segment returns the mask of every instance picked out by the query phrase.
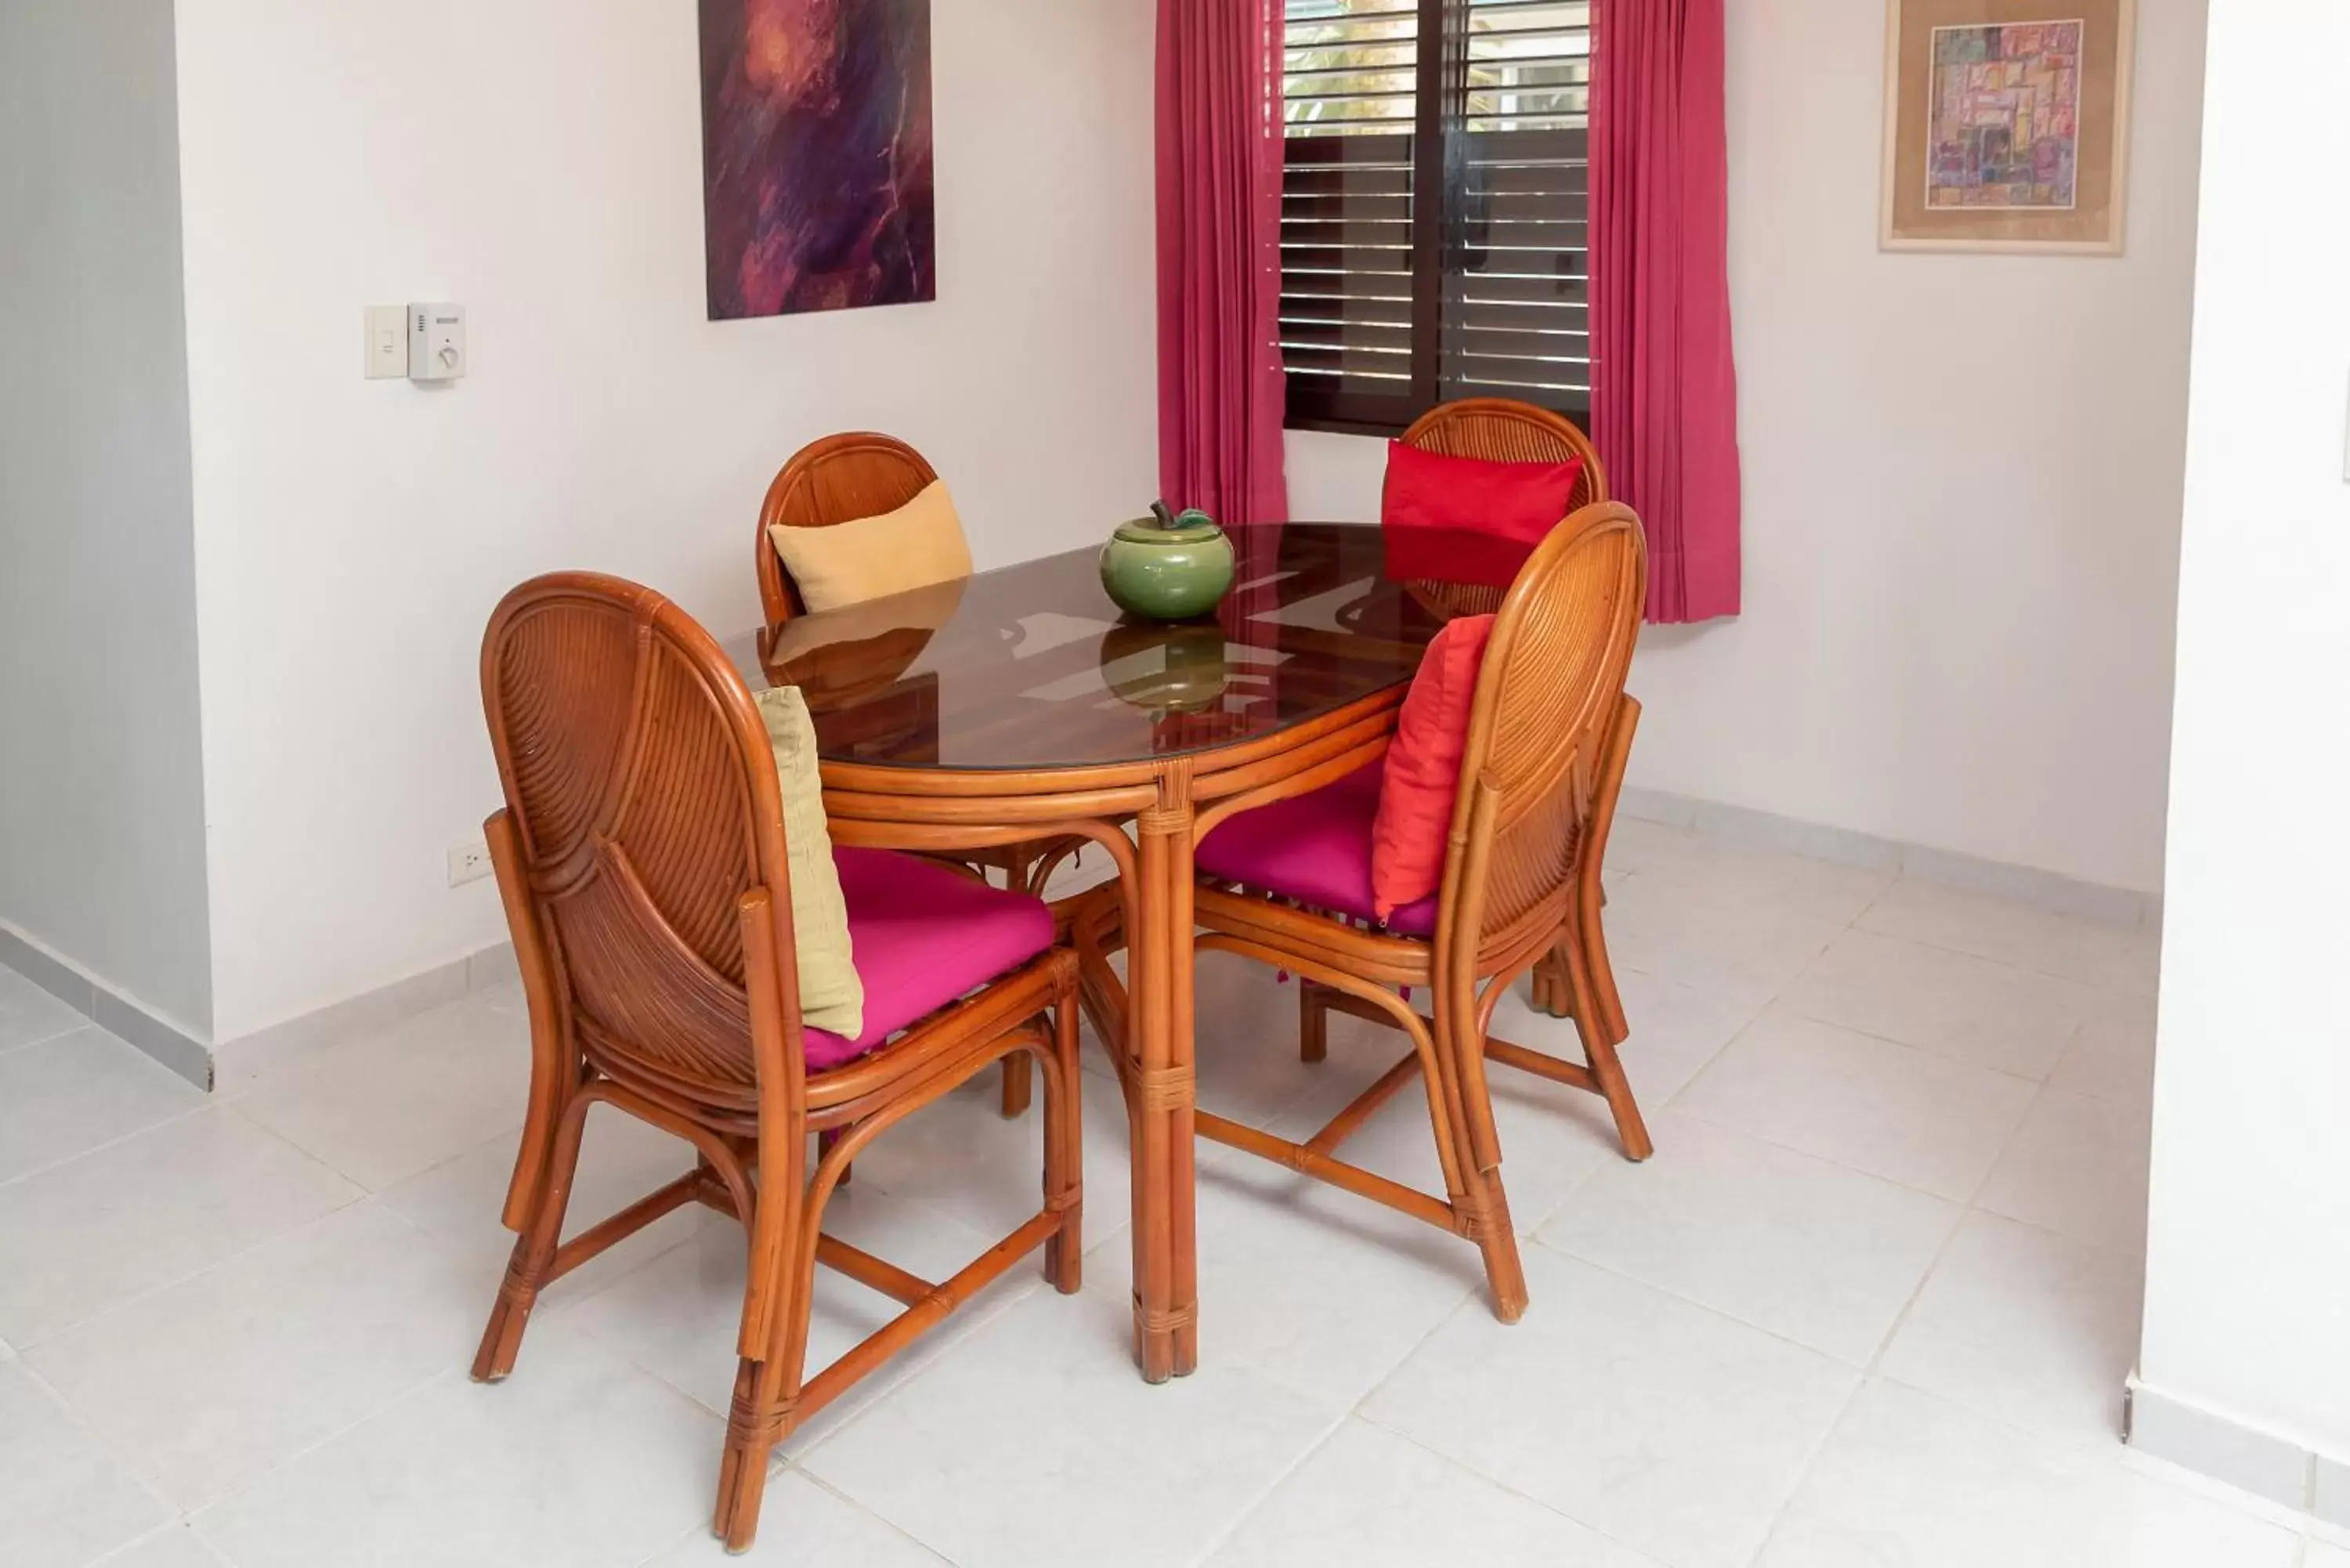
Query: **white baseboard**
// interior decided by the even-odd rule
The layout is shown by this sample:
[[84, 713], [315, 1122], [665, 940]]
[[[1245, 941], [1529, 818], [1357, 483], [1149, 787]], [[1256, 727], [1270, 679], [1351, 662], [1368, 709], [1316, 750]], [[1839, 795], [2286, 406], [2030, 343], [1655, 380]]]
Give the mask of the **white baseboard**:
[[1886, 869], [1958, 890], [2022, 902], [2078, 919], [2132, 929], [2159, 924], [2161, 895], [2090, 882], [2052, 871], [1880, 836], [1762, 811], [1629, 785], [1621, 792], [1619, 809], [1627, 815], [1724, 840], [1850, 865]]
[[91, 1020], [200, 1088], [213, 1087], [212, 1049], [200, 1033], [176, 1023], [87, 971], [11, 923], [0, 919], [0, 961]]
[[358, 1033], [381, 1029], [450, 1001], [513, 982], [519, 973], [511, 943], [505, 942], [228, 1043], [213, 1043], [119, 992], [5, 920], [0, 920], [0, 961], [200, 1088], [228, 1093], [247, 1086], [261, 1071]]
[[502, 943], [229, 1042], [213, 1046], [213, 1085], [224, 1093], [245, 1088], [263, 1072], [353, 1036], [385, 1029], [414, 1015], [512, 981], [519, 973], [511, 943]]
[[2332, 1525], [2350, 1529], [2350, 1462], [2308, 1448], [2296, 1441], [2149, 1386], [2134, 1376], [2126, 1385], [2125, 1430], [2128, 1445], [2158, 1459], [2220, 1480], [2270, 1501], [2310, 1514]]

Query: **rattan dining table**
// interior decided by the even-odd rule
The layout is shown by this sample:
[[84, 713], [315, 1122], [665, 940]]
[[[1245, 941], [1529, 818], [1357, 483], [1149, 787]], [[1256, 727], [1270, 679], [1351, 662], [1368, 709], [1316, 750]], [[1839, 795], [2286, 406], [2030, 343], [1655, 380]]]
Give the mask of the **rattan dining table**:
[[[1119, 875], [1064, 916], [1080, 940], [1085, 1010], [1121, 1075], [1131, 1135], [1135, 1355], [1150, 1383], [1192, 1372], [1200, 1355], [1194, 1224], [1193, 851], [1203, 834], [1271, 786], [1347, 762], [1388, 732], [1424, 648], [1456, 606], [1424, 582], [1391, 579], [1379, 529], [1372, 526], [1298, 522], [1234, 529], [1235, 585], [1212, 619], [1163, 625], [1124, 618], [1100, 587], [1094, 549], [1073, 551], [829, 612], [804, 615], [738, 640], [731, 649], [754, 683], [800, 686], [815, 716], [830, 827], [836, 842], [947, 855], [1039, 840], [1102, 846]], [[1124, 979], [1107, 960], [1123, 948]]]

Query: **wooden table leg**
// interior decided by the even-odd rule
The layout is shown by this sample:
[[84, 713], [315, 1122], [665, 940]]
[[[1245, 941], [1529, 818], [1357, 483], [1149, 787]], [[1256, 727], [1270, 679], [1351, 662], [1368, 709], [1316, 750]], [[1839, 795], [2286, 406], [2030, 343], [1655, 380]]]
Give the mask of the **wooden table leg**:
[[1192, 815], [1188, 769], [1178, 767], [1162, 780], [1159, 805], [1139, 815], [1135, 927], [1128, 931], [1130, 1049], [1135, 1073], [1128, 1095], [1133, 1134], [1135, 1325], [1137, 1356], [1147, 1382], [1190, 1374], [1197, 1366], [1192, 951]]

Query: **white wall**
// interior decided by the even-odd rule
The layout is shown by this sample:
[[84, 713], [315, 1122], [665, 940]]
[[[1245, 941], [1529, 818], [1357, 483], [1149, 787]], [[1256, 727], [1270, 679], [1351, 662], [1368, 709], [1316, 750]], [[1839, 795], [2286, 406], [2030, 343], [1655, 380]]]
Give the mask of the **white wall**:
[[2350, 640], [2340, 589], [2350, 577], [2350, 486], [2344, 482], [2345, 394], [2350, 394], [2350, 215], [2332, 198], [2350, 161], [2350, 10], [2334, 0], [2232, 0], [2213, 9], [2181, 599], [2146, 1318], [2140, 1377], [2157, 1391], [2350, 1463], [2350, 996], [2341, 984], [2350, 914], [2339, 891], [2350, 862], [2350, 818], [2343, 809]]
[[[500, 593], [527, 575], [564, 566], [605, 568], [656, 584], [723, 634], [755, 622], [752, 533], [764, 484], [792, 449], [828, 431], [879, 426], [915, 441], [953, 484], [983, 567], [1093, 539], [1155, 493], [1150, 5], [1148, 0], [935, 0], [940, 300], [929, 306], [714, 325], [704, 319], [696, 11], [682, 0], [180, 0], [181, 109], [218, 1037], [228, 1040], [503, 940], [491, 885], [448, 889], [442, 858], [498, 801], [475, 686], [479, 632]], [[473, 375], [452, 390], [360, 379], [362, 306], [437, 297], [470, 306]], [[425, 77], [408, 44], [421, 36], [446, 43]]]
[[[1885, 254], [1877, 250], [1883, 86], [1883, 0], [1746, 0], [1729, 8], [1731, 261], [1746, 486], [1744, 615], [1734, 622], [1647, 634], [1633, 681], [1648, 710], [1631, 766], [1634, 784], [2142, 890], [2159, 887], [2191, 284], [2204, 0], [2154, 0], [2142, 6], [2128, 254], [2121, 260]], [[1292, 509], [1300, 515], [1375, 517], [1382, 448], [1361, 438], [1292, 435]]]
[[0, 10], [0, 299], [8, 327], [0, 363], [0, 918], [114, 989], [188, 1030], [208, 1028], [211, 1008], [190, 496], [188, 398], [182, 313], [171, 0], [9, 0]]

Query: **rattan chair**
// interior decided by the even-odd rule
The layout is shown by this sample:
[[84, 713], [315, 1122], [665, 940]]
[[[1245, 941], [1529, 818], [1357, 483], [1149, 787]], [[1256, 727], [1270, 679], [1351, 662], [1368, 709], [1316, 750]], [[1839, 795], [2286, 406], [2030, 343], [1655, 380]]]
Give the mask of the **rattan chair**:
[[[764, 615], [770, 629], [806, 612], [798, 589], [772, 544], [771, 527], [824, 527], [884, 514], [905, 505], [939, 477], [933, 466], [906, 441], [878, 432], [847, 432], [819, 439], [791, 456], [773, 481], [761, 508], [754, 550]], [[955, 858], [982, 871], [1001, 871], [1006, 886], [1040, 894], [1055, 870], [1079, 854], [1082, 841], [1047, 839], [957, 853]], [[1023, 1114], [1030, 1102], [1027, 1059], [1014, 1056], [1005, 1061], [1002, 1107], [1006, 1117]]]
[[[1579, 459], [1584, 469], [1568, 507], [1570, 513], [1610, 499], [1604, 466], [1587, 434], [1565, 417], [1523, 401], [1491, 398], [1464, 400], [1441, 405], [1418, 420], [1400, 439], [1408, 445], [1445, 455], [1500, 462], [1559, 462]], [[1627, 761], [1642, 710], [1628, 693], [1620, 699], [1606, 750], [1607, 766], [1599, 776], [1591, 831], [1593, 848], [1584, 860], [1586, 917], [1581, 927], [1598, 1020], [1614, 1045], [1628, 1038], [1628, 1026], [1606, 947], [1600, 880], [1606, 842], [1613, 823]], [[1538, 1009], [1562, 1018], [1573, 1011], [1573, 990], [1564, 950], [1535, 967], [1531, 981], [1532, 1001]], [[1448, 586], [1432, 589], [1455, 614], [1489, 613], [1499, 604], [1501, 591]]]
[[[533, 1303], [546, 1285], [670, 1210], [696, 1200], [739, 1219], [747, 1232], [749, 1267], [713, 1528], [736, 1550], [754, 1539], [772, 1448], [849, 1386], [1035, 1248], [1062, 1292], [1078, 1289], [1081, 1208], [1075, 961], [1040, 903], [912, 857], [844, 848], [837, 855], [866, 992], [866, 1034], [852, 1042], [802, 1025], [780, 786], [768, 737], [749, 691], [709, 634], [655, 592], [611, 577], [568, 573], [533, 580], [509, 594], [490, 621], [481, 659], [484, 704], [506, 804], [486, 832], [528, 1002], [534, 1062], [528, 1116], [503, 1218], [520, 1235], [472, 1371], [490, 1382], [512, 1372]], [[936, 1284], [820, 1232], [827, 1203], [853, 1155], [895, 1123], [1014, 1053], [1041, 1063], [1045, 1089], [1043, 1208], [997, 1246]], [[700, 1152], [696, 1168], [564, 1242], [560, 1239], [588, 1109], [610, 1106], [683, 1138]], [[819, 1262], [907, 1304], [905, 1312], [814, 1377], [803, 1377], [815, 1267]], [[809, 1167], [809, 1133], [831, 1135], [830, 1147]], [[949, 921], [959, 940], [935, 940]]]
[[[1245, 836], [1259, 843], [1295, 845], [1305, 833], [1341, 829], [1339, 842], [1359, 843], [1365, 894], [1376, 789], [1365, 792], [1363, 769], [1386, 749], [1377, 741], [1281, 784], [1237, 797], [1203, 815], [1199, 863], [1208, 878], [1196, 898], [1200, 949], [1237, 951], [1313, 981], [1305, 1043], [1314, 1055], [1323, 1010], [1333, 1008], [1404, 1031], [1413, 1049], [1315, 1136], [1298, 1144], [1204, 1112], [1196, 1120], [1200, 1134], [1375, 1199], [1479, 1243], [1499, 1318], [1513, 1323], [1526, 1305], [1526, 1289], [1506, 1199], [1486, 1068], [1493, 1061], [1604, 1096], [1627, 1157], [1644, 1159], [1652, 1150], [1637, 1103], [1594, 1004], [1578, 929], [1584, 915], [1582, 861], [1590, 850], [1617, 705], [1639, 628], [1647, 561], [1638, 521], [1626, 507], [1605, 504], [1578, 511], [1535, 549], [1501, 605], [1476, 688], [1440, 889], [1411, 935], [1400, 910], [1389, 928], [1373, 924], [1364, 911], [1308, 907], [1294, 889], [1250, 877], [1245, 850], [1225, 850], [1217, 835], [1243, 810], [1295, 814], [1292, 821], [1261, 817]], [[1416, 1079], [1425, 1086], [1446, 1193], [1440, 1199], [1337, 1159], [1335, 1151], [1393, 1095]], [[1587, 1063], [1569, 1063], [1489, 1036], [1492, 1015], [1503, 992], [1551, 949], [1560, 935]], [[1402, 992], [1418, 988], [1428, 993], [1432, 1013], [1423, 1017]]]

